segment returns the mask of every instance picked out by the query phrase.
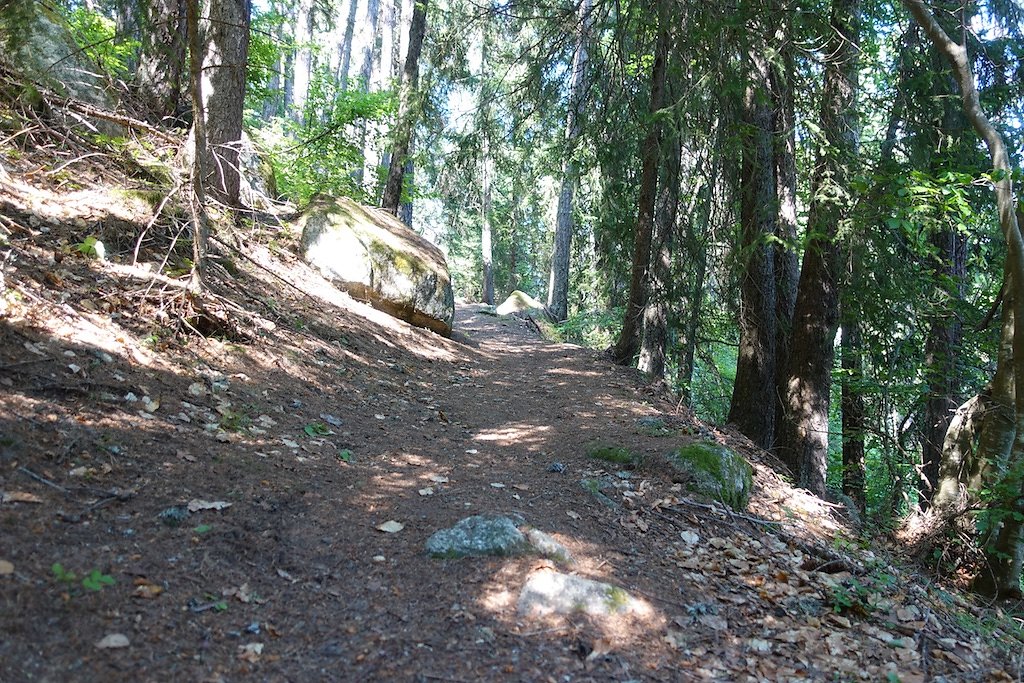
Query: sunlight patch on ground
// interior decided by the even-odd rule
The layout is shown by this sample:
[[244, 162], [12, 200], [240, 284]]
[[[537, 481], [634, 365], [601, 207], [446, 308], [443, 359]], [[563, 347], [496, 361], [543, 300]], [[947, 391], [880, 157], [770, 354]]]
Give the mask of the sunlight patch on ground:
[[542, 434], [551, 430], [550, 426], [521, 423], [487, 431], [482, 431], [475, 436], [473, 440], [497, 442], [502, 445], [520, 444], [525, 440], [536, 440]]

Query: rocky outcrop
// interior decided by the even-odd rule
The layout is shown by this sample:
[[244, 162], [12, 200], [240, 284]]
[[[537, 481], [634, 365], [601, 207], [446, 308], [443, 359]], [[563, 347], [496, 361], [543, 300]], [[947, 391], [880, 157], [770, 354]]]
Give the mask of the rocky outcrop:
[[[22, 3], [18, 4], [20, 11], [0, 13], [0, 37], [8, 48], [7, 61], [29, 78], [57, 92], [105, 109], [112, 109], [115, 103], [96, 65], [90, 62], [76, 44], [64, 20], [51, 8], [44, 3]], [[121, 129], [103, 121], [103, 127]]]
[[296, 224], [302, 233], [301, 248], [304, 259], [319, 270], [327, 278], [354, 297], [414, 325], [427, 328], [445, 336], [450, 336], [454, 313], [454, 299], [449, 272], [444, 255], [437, 247], [408, 228], [393, 216], [382, 211], [362, 206], [347, 198], [314, 200]]

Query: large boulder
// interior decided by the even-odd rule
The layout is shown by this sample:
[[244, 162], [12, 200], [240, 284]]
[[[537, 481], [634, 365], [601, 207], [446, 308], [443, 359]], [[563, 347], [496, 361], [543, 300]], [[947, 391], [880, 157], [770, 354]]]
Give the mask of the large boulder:
[[519, 290], [514, 290], [494, 311], [499, 315], [510, 315], [520, 313], [531, 313], [546, 314], [546, 307], [542, 302]]
[[414, 325], [427, 328], [445, 336], [450, 336], [454, 313], [454, 299], [449, 272], [444, 255], [437, 247], [408, 228], [394, 217], [380, 210], [362, 206], [346, 198], [324, 198], [314, 200], [296, 224], [302, 232], [301, 247], [303, 257], [326, 277], [353, 296]]
[[[97, 65], [91, 62], [78, 47], [64, 19], [46, 3], [34, 3], [20, 0], [0, 14], [0, 40], [5, 46], [9, 63], [30, 78], [57, 92], [105, 109], [113, 109], [115, 101]], [[101, 127], [120, 131], [120, 127], [104, 122]]]

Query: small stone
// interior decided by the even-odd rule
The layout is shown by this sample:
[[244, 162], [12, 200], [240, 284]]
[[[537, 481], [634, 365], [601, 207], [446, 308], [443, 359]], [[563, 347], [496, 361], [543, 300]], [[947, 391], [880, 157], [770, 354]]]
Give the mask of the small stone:
[[560, 462], [554, 462], [549, 465], [547, 469], [548, 472], [559, 473], [565, 472], [566, 468], [564, 464]]
[[95, 644], [97, 649], [119, 649], [129, 647], [130, 643], [128, 638], [124, 634], [114, 633], [106, 636]]
[[372, 557], [372, 562], [376, 563], [378, 564], [383, 563], [386, 561], [386, 557], [382, 555], [376, 555]]

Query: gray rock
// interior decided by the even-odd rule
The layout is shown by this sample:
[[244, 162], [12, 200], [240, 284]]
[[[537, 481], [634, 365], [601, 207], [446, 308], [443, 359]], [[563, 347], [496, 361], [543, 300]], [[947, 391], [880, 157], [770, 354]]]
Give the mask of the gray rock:
[[296, 225], [302, 232], [301, 246], [303, 257], [326, 277], [353, 296], [414, 325], [427, 328], [445, 336], [450, 336], [454, 313], [454, 299], [449, 271], [443, 253], [434, 245], [408, 228], [393, 216], [377, 209], [362, 206], [346, 198], [323, 198], [312, 202]]
[[542, 302], [519, 290], [514, 290], [495, 310], [496, 315], [510, 315], [518, 313], [536, 313], [546, 315], [546, 307]]
[[724, 446], [713, 442], [694, 442], [669, 454], [668, 459], [673, 467], [687, 475], [691, 489], [710, 498], [718, 500], [737, 510], [743, 510], [748, 504], [752, 482], [752, 469], [748, 462], [739, 454]]
[[522, 589], [517, 605], [518, 612], [524, 616], [541, 617], [555, 614], [566, 616], [581, 612], [593, 616], [612, 616], [630, 613], [642, 614], [650, 612], [650, 606], [645, 602], [637, 599], [620, 587], [554, 571], [539, 571], [531, 575]]
[[574, 561], [572, 556], [568, 549], [548, 534], [538, 529], [529, 528], [525, 534], [529, 543], [535, 551], [544, 556], [562, 564], [571, 565]]
[[453, 527], [435, 532], [427, 541], [426, 548], [433, 557], [458, 558], [470, 556], [505, 556], [518, 554], [527, 551], [530, 546], [526, 538], [511, 519], [504, 517], [473, 516], [462, 520]]
[[[64, 19], [45, 3], [22, 3], [27, 8], [20, 15], [0, 13], [0, 38], [8, 31], [16, 33], [8, 41], [11, 51], [8, 61], [27, 76], [60, 94], [69, 96], [104, 109], [114, 109], [115, 101], [97, 65], [90, 62], [76, 44]], [[123, 135], [124, 131], [120, 126], [104, 121], [91, 121], [102, 132], [109, 135]], [[16, 21], [18, 26], [7, 26], [7, 21]], [[68, 125], [72, 125], [74, 120], [69, 118]]]

